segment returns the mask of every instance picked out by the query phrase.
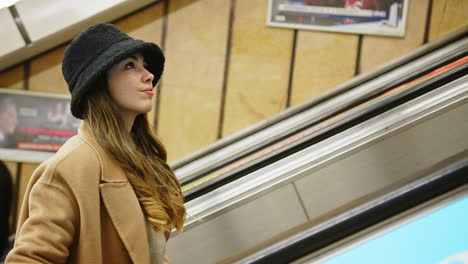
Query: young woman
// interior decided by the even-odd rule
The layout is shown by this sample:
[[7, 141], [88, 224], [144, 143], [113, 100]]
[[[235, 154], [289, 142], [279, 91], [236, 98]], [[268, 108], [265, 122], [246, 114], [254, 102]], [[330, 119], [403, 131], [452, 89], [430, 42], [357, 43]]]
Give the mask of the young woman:
[[80, 33], [70, 44], [64, 55], [62, 70], [71, 92], [71, 111], [74, 116], [83, 120], [77, 135], [69, 139], [53, 157], [39, 166], [32, 176], [26, 191], [20, 215], [14, 249], [8, 255], [6, 263], [152, 263], [167, 263], [165, 256], [166, 242], [173, 228], [182, 229], [185, 216], [185, 210], [180, 185], [166, 162], [166, 152], [162, 144], [152, 132], [145, 116], [151, 109], [155, 86], [163, 72], [164, 56], [156, 44], [133, 39], [111, 24], [97, 24]]

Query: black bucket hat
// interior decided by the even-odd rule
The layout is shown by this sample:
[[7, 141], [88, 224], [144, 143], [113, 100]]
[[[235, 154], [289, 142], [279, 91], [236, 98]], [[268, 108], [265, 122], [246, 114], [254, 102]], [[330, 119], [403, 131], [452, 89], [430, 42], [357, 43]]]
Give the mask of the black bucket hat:
[[144, 56], [147, 63], [147, 69], [154, 75], [153, 86], [155, 86], [159, 80], [163, 71], [164, 67], [165, 58], [160, 48], [154, 43], [147, 42], [140, 40], [134, 39], [123, 32], [112, 24], [96, 24], [81, 32], [75, 37], [67, 48], [64, 55], [62, 63], [62, 71], [64, 78], [68, 84], [71, 95], [71, 113], [79, 119], [83, 119], [85, 95], [89, 93], [91, 89], [96, 89], [92, 85], [109, 70], [114, 65], [124, 59], [139, 52]]

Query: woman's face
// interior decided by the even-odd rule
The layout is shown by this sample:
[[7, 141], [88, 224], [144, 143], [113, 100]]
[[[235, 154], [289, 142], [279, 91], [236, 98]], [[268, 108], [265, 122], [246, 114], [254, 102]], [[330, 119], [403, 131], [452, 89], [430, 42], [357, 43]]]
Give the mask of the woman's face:
[[154, 76], [145, 68], [146, 64], [142, 55], [138, 53], [123, 60], [112, 67], [108, 72], [107, 78], [109, 91], [113, 100], [118, 107], [121, 114], [125, 116], [134, 116], [151, 111], [152, 105], [152, 99], [154, 94], [154, 90], [152, 83]]
[[0, 132], [7, 134], [13, 134], [15, 130], [18, 123], [17, 113], [16, 106], [12, 104], [8, 104], [4, 107], [4, 110], [0, 112]]

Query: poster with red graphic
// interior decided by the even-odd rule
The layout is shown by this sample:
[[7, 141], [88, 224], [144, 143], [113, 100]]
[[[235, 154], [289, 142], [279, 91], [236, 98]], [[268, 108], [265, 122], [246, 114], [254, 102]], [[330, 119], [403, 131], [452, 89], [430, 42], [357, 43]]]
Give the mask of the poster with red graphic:
[[0, 89], [0, 160], [7, 160], [27, 162], [42, 162], [58, 150], [68, 138], [76, 135], [81, 120], [74, 118], [71, 114], [69, 109], [70, 103], [70, 97], [66, 95], [60, 95], [20, 91], [16, 91], [9, 89]]
[[402, 37], [405, 33], [407, 12], [408, 8], [408, 0], [269, 0], [267, 19], [267, 25], [275, 27], [280, 27], [351, 33], [360, 34], [381, 35], [398, 37]]

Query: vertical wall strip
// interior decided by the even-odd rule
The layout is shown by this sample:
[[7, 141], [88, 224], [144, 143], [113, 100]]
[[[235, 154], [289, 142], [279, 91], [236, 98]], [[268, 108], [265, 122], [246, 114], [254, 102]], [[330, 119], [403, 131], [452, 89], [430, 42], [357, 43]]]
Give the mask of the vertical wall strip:
[[294, 29], [293, 33], [293, 37], [292, 50], [290, 64], [290, 69], [289, 76], [287, 93], [286, 102], [286, 108], [289, 108], [291, 105], [291, 97], [293, 86], [293, 80], [295, 67], [295, 63], [297, 44], [297, 40], [298, 30]]
[[[163, 2], [162, 0], [163, 8], [163, 19], [162, 23], [161, 44], [161, 48], [163, 52], [166, 50], [166, 38], [167, 34], [168, 22], [169, 8], [170, 0], [164, 0]], [[163, 85], [163, 81], [161, 77], [161, 79], [156, 90], [156, 96], [155, 100], [157, 100], [155, 104], [155, 109], [154, 114], [152, 117], [154, 122], [153, 123], [153, 128], [156, 132], [158, 128], [161, 99]]]
[[26, 45], [31, 44], [31, 40], [23, 23], [15, 6], [13, 5], [8, 8], [11, 14], [14, 19], [16, 25], [22, 37], [26, 44]]
[[224, 68], [223, 79], [221, 97], [219, 117], [218, 126], [217, 139], [222, 138], [224, 122], [225, 105], [227, 92], [228, 76], [230, 63], [231, 51], [232, 38], [233, 32], [233, 27], [235, 12], [235, 0], [230, 0], [230, 9], [228, 27], [227, 42], [226, 46], [225, 59], [225, 66]]
[[24, 62], [23, 79], [23, 90], [29, 90], [29, 86], [30, 72], [30, 60], [26, 60], [28, 61]]
[[363, 35], [359, 35], [358, 39], [357, 52], [355, 66], [354, 76], [356, 76], [360, 74], [361, 72], [361, 59], [362, 47]]
[[16, 167], [16, 182], [15, 187], [14, 194], [12, 198], [12, 205], [14, 206], [11, 206], [12, 218], [11, 218], [13, 221], [10, 231], [11, 234], [14, 234], [16, 232], [16, 228], [18, 220], [18, 211], [22, 204], [18, 204], [19, 200], [19, 196], [21, 177], [21, 173], [22, 163], [18, 163]]
[[427, 43], [429, 39], [430, 27], [432, 12], [433, 0], [429, 0], [428, 9], [426, 20], [425, 31], [424, 35], [423, 44], [425, 44]]

